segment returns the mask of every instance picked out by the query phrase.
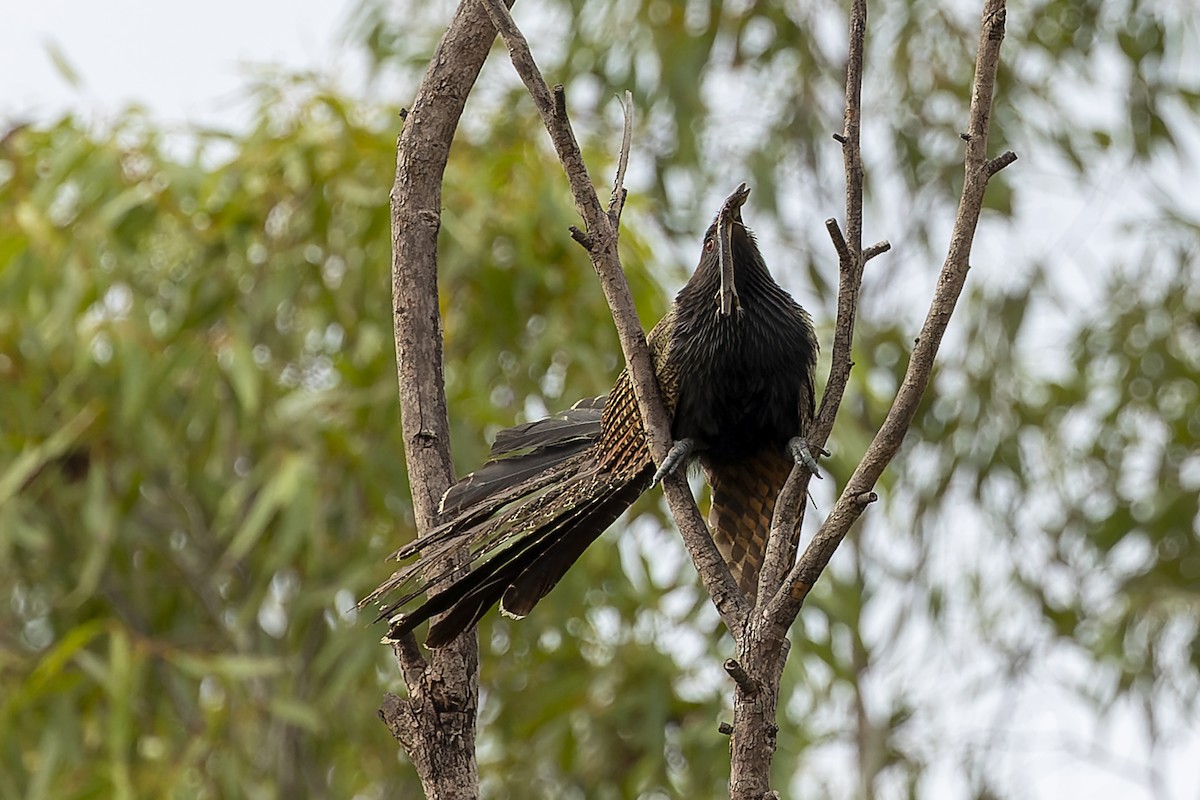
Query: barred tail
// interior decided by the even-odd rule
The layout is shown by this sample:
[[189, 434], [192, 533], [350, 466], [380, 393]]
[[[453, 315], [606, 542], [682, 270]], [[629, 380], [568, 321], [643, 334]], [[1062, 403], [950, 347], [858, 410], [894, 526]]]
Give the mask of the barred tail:
[[744, 459], [731, 463], [713, 464], [702, 455], [700, 460], [712, 489], [712, 505], [709, 518], [713, 539], [742, 591], [753, 601], [757, 592], [759, 575], [765, 555], [776, 499], [794, 464], [777, 446], [770, 445]]
[[653, 468], [644, 471], [633, 480], [622, 480], [612, 475], [595, 475], [591, 480], [576, 482], [553, 490], [554, 499], [540, 516], [547, 520], [535, 529], [523, 532], [504, 550], [408, 615], [396, 621], [391, 630], [393, 635], [404, 634], [435, 614], [447, 611], [431, 628], [426, 641], [428, 647], [437, 647], [449, 642], [465, 629], [478, 622], [487, 611], [498, 603], [502, 612], [514, 618], [524, 617], [556, 585], [589, 545], [597, 538], [648, 488]]
[[[451, 519], [393, 554], [398, 560], [419, 554], [418, 560], [401, 568], [362, 601], [359, 607], [399, 592], [401, 596], [381, 604], [380, 618], [392, 619], [391, 636], [403, 635], [437, 614], [446, 614], [431, 627], [426, 644], [434, 648], [450, 641], [498, 603], [508, 615], [524, 616], [550, 591], [582, 553], [648, 486], [652, 468], [618, 474], [600, 468], [596, 449], [605, 397], [581, 401], [568, 410], [542, 420], [500, 432], [492, 449], [492, 459], [449, 489], [443, 498], [440, 510]], [[402, 608], [430, 589], [442, 588], [410, 613], [398, 614]], [[465, 574], [452, 568], [464, 550], [476, 568]]]

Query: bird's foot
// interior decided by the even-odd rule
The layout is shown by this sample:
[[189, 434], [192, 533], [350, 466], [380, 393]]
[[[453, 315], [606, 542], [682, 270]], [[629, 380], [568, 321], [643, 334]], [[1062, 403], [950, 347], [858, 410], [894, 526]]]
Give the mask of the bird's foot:
[[675, 472], [678, 468], [690, 455], [696, 447], [697, 443], [695, 439], [685, 438], [674, 442], [670, 450], [655, 474], [651, 485], [657, 485], [664, 477]]
[[[798, 436], [790, 440], [788, 447], [791, 454], [796, 463], [800, 463], [806, 466], [818, 480], [823, 478], [818, 469], [818, 466], [806, 441], [803, 437]], [[827, 457], [831, 454], [823, 448], [817, 447], [818, 454]]]

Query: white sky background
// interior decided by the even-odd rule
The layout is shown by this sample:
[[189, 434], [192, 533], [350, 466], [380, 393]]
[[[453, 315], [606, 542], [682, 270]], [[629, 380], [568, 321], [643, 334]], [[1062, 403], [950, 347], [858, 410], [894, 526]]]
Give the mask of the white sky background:
[[[362, 91], [363, 61], [341, 45], [343, 25], [354, 0], [213, 0], [201, 5], [136, 0], [4, 2], [0, 15], [6, 34], [0, 57], [0, 129], [17, 122], [46, 122], [70, 110], [92, 119], [107, 119], [129, 104], [144, 106], [155, 119], [170, 126], [194, 125], [236, 127], [245, 122], [248, 106], [242, 101], [255, 66], [333, 73], [350, 92]], [[1018, 728], [1028, 737], [1019, 747], [1007, 746], [997, 761], [1012, 779], [1006, 786], [1016, 796], [1044, 799], [1073, 797], [1172, 800], [1200, 798], [1200, 739], [1193, 735], [1159, 746], [1152, 759], [1162, 771], [1158, 793], [1068, 752], [1065, 742], [1104, 741], [1114, 751], [1137, 759], [1150, 751], [1148, 736], [1138, 726], [1136, 713], [1119, 713], [1102, 723], [1048, 681], [1022, 692], [1014, 709], [1026, 722]], [[1035, 249], [1061, 250], [1071, 277], [1080, 275], [1075, 255], [1086, 257], [1088, 239], [1114, 205], [1130, 201], [1130, 177], [1098, 176], [1091, 187], [1056, 186], [1053, 175], [1028, 176], [1044, 184], [1024, 216], [1041, 219], [1041, 230], [1046, 231], [1046, 209], [1055, 208], [1060, 236], [1035, 237]], [[971, 733], [996, 705], [1012, 699], [981, 694], [965, 720], [964, 709], [945, 709], [937, 715], [948, 734], [962, 735], [986, 747], [986, 736]], [[931, 651], [902, 659], [912, 666], [911, 676], [897, 678], [919, 697], [936, 698], [936, 687], [914, 685], [916, 677], [949, 665], [953, 655], [932, 641]], [[938, 799], [964, 797], [965, 785], [949, 763], [923, 783], [923, 795]], [[80, 79], [74, 87], [61, 76], [47, 48], [56, 47]], [[1160, 175], [1152, 183], [1182, 186], [1187, 168]], [[1074, 666], [1068, 656], [1047, 661], [1047, 670], [1071, 672]], [[981, 236], [981, 246], [996, 252], [998, 236]], [[1200, 152], [1200, 133], [1190, 141], [1192, 152]], [[1022, 153], [1028, 166], [1038, 156]], [[1195, 201], [1195, 192], [1179, 194]], [[1112, 726], [1097, 732], [1097, 724]]]
[[[235, 124], [246, 116], [240, 102], [253, 65], [277, 65], [297, 69], [312, 69], [335, 74], [356, 60], [339, 47], [343, 20], [353, 4], [345, 0], [213, 0], [200, 4], [130, 0], [40, 0], [33, 2], [6, 0], [0, 6], [0, 22], [6, 30], [5, 45], [0, 51], [0, 119], [11, 121], [47, 121], [68, 108], [107, 118], [129, 103], [145, 106], [157, 119], [172, 123]], [[46, 49], [54, 45], [81, 79], [78, 89], [64, 81]]]

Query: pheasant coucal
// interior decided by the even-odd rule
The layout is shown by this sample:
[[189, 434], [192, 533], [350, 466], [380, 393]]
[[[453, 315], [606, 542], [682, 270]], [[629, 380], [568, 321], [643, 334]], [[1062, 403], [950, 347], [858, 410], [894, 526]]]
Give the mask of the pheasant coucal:
[[[803, 439], [814, 413], [814, 369], [818, 346], [809, 315], [773, 279], [740, 212], [750, 192], [744, 182], [727, 198], [705, 236], [698, 268], [647, 338], [675, 444], [657, 475], [627, 369], [621, 372], [609, 395], [580, 401], [564, 413], [499, 432], [486, 464], [451, 487], [441, 502], [443, 524], [394, 553], [396, 560], [418, 555], [362, 601], [363, 605], [385, 597], [379, 619], [389, 618], [392, 636], [404, 634], [435, 615], [448, 612], [431, 626], [426, 643], [432, 647], [446, 644], [498, 603], [505, 614], [523, 618], [556, 584], [587, 547], [661, 475], [697, 458], [713, 491], [709, 522], [713, 538], [743, 592], [754, 597], [776, 498], [796, 458], [812, 463]], [[452, 557], [466, 547], [476, 566], [468, 573], [450, 569]], [[409, 613], [397, 613], [429, 589], [442, 589]]]

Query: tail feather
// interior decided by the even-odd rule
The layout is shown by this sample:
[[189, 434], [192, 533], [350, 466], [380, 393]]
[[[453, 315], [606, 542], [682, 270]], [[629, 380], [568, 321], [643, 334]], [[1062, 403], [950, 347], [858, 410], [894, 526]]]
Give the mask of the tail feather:
[[404, 587], [409, 587], [409, 592], [381, 610], [379, 618], [386, 618], [427, 589], [442, 582], [455, 571], [454, 566], [465, 550], [472, 562], [494, 553], [508, 549], [514, 538], [523, 539], [553, 520], [562, 512], [561, 500], [563, 496], [578, 496], [594, 477], [590, 453], [582, 453], [572, 459], [553, 475], [547, 486], [525, 487], [528, 491], [506, 492], [503, 500], [484, 504], [437, 528], [398, 551], [397, 559], [420, 553], [420, 558], [400, 568], [359, 605], [364, 605]]
[[[518, 618], [525, 616], [531, 608], [514, 611], [503, 603], [503, 597], [523, 575], [537, 568], [548, 553], [564, 542], [573, 542], [581, 530], [575, 526], [590, 509], [591, 503], [586, 503], [525, 536], [442, 594], [455, 594], [448, 613], [432, 625], [426, 641], [428, 646], [436, 647], [449, 641], [469, 626], [478, 622], [490, 608], [500, 603], [503, 613]], [[393, 628], [393, 632], [405, 632], [431, 616], [423, 605]], [[578, 554], [596, 537], [582, 534]], [[431, 602], [438, 602], [443, 597], [439, 593]]]
[[400, 549], [395, 557], [403, 558], [427, 547], [431, 536], [443, 530], [460, 530], [475, 524], [511, 504], [536, 495], [548, 487], [567, 480], [593, 466], [591, 453], [585, 448], [546, 449], [516, 457], [489, 462], [481, 469], [463, 478], [452, 490], [468, 480], [474, 484], [458, 495], [454, 506], [443, 506], [443, 513], [454, 513], [453, 517], [425, 536]]
[[[437, 647], [448, 642], [470, 626], [478, 622], [487, 612], [498, 603], [511, 583], [510, 576], [521, 572], [542, 555], [553, 543], [545, 537], [532, 536], [506, 551], [495, 564], [491, 561], [472, 573], [462, 584], [455, 585], [450, 591], [459, 595], [449, 607], [448, 613], [431, 626], [426, 642], [429, 647]], [[404, 628], [393, 628], [393, 632], [411, 628], [430, 617], [423, 605], [402, 622]]]
[[757, 592], [759, 575], [765, 555], [776, 499], [792, 468], [792, 462], [779, 448], [771, 445], [737, 462], [716, 464], [702, 455], [700, 460], [712, 490], [712, 505], [709, 518], [713, 539], [742, 591], [753, 601]]
[[524, 617], [556, 585], [589, 545], [605, 531], [648, 487], [653, 470], [649, 468], [632, 481], [615, 487], [590, 504], [586, 518], [573, 525], [569, 536], [560, 536], [543, 555], [522, 572], [506, 590], [501, 601], [501, 610], [517, 617]]
[[[533, 529], [523, 528], [506, 547], [444, 591], [433, 595], [427, 602], [392, 624], [392, 635], [405, 634], [435, 615], [447, 612], [430, 630], [426, 643], [433, 648], [449, 641], [478, 620], [499, 601], [503, 611], [515, 617], [525, 616], [556, 584], [582, 553], [647, 487], [650, 475], [647, 471], [634, 482], [625, 482], [611, 475], [594, 475], [589, 482], [556, 492], [550, 507], [544, 511], [545, 522]], [[404, 604], [399, 601], [385, 612], [384, 617]]]
[[491, 449], [491, 458], [514, 453], [520, 450], [542, 447], [548, 445], [558, 446], [577, 441], [593, 442], [599, 434], [603, 410], [608, 396], [603, 395], [578, 401], [570, 408], [548, 417], [503, 430], [498, 433]]
[[[390, 581], [376, 590], [376, 594], [383, 594], [408, 585], [409, 591], [381, 610], [377, 620], [389, 617], [428, 589], [434, 587], [455, 574], [449, 558], [469, 546], [472, 561], [494, 554], [427, 605], [435, 615], [474, 589], [538, 542], [558, 525], [571, 522], [575, 504], [568, 502], [575, 497], [586, 497], [582, 490], [593, 478], [589, 476], [556, 486], [552, 491], [526, 502], [513, 506], [497, 516], [465, 530], [452, 531], [437, 547], [422, 552], [421, 559], [398, 570]], [[429, 575], [437, 566], [444, 566], [440, 575]], [[424, 606], [404, 618], [409, 619], [424, 610]], [[439, 536], [448, 533], [438, 528]]]
[[[395, 552], [399, 560], [420, 554], [420, 558], [400, 568], [359, 605], [399, 592], [400, 596], [382, 605], [379, 619], [390, 618], [422, 594], [443, 586], [416, 609], [392, 620], [391, 636], [406, 634], [425, 621], [438, 615], [426, 640], [432, 648], [448, 642], [499, 603], [509, 615], [524, 616], [545, 596], [586, 549], [648, 486], [653, 465], [605, 464], [598, 451], [606, 397], [587, 399], [554, 416], [500, 432], [487, 463], [446, 492], [441, 510], [453, 518]], [[456, 568], [463, 551], [476, 566], [467, 574]]]
[[534, 537], [527, 537], [470, 572], [464, 579], [433, 595], [421, 606], [392, 623], [389, 635], [395, 637], [408, 633], [425, 621], [439, 614], [447, 614], [432, 626], [427, 641], [428, 646], [435, 647], [449, 641], [471, 624], [478, 621], [499, 600], [506, 584], [496, 576], [510, 569], [523, 555], [538, 549], [539, 542]]
[[511, 487], [462, 512], [458, 516], [407, 544], [392, 554], [391, 559], [402, 561], [420, 553], [420, 560], [401, 566], [385, 581], [358, 604], [363, 607], [414, 582], [423, 582], [419, 588], [382, 611], [381, 618], [387, 616], [427, 588], [444, 582], [450, 572], [448, 564], [465, 547], [470, 548], [472, 560], [495, 550], [507, 541], [505, 533], [535, 517], [537, 511], [545, 507], [560, 486], [575, 484], [581, 472], [586, 472], [591, 467], [591, 455], [585, 452], [567, 458], [524, 484]]
[[599, 436], [605, 396], [580, 401], [567, 410], [546, 418], [501, 431], [493, 444], [489, 460], [480, 468], [465, 476], [447, 491], [441, 501], [440, 510], [443, 514], [454, 514], [488, 505], [488, 501], [513, 488], [522, 489], [526, 480], [534, 476], [551, 474], [554, 467], [573, 455], [589, 448]]

